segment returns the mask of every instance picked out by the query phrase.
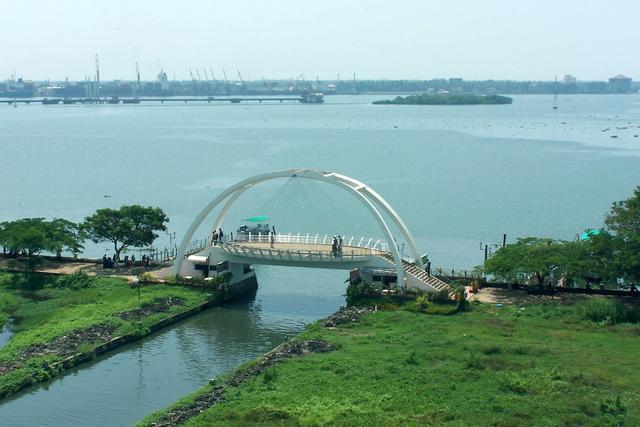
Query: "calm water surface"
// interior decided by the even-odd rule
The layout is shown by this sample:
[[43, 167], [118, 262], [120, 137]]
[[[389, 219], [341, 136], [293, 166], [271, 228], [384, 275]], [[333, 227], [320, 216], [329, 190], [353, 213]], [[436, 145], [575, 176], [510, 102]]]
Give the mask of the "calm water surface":
[[[518, 236], [539, 235], [569, 239], [586, 227], [599, 226], [612, 201], [628, 197], [640, 179], [640, 101], [639, 95], [621, 96], [565, 96], [560, 99], [560, 110], [553, 112], [551, 96], [521, 96], [511, 106], [372, 106], [369, 101], [380, 97], [328, 97], [326, 105], [114, 106], [28, 106], [0, 109], [0, 221], [26, 216], [63, 217], [78, 221], [96, 209], [131, 203], [161, 206], [171, 218], [170, 229], [180, 236], [200, 209], [227, 186], [254, 174], [295, 167], [340, 171], [372, 186], [396, 208], [411, 230], [421, 250], [429, 253], [435, 266], [469, 268], [482, 262], [479, 242], [497, 243], [506, 232], [511, 240]], [[214, 309], [80, 368], [48, 384], [37, 386], [0, 403], [0, 425], [127, 425], [197, 388], [217, 373], [226, 371], [278, 344], [311, 321], [329, 314], [343, 304], [345, 272], [258, 267], [259, 290], [255, 298], [232, 306]], [[316, 183], [292, 180], [266, 184], [248, 192], [228, 215], [225, 229], [234, 231], [240, 219], [256, 214], [269, 214], [280, 231], [381, 236], [364, 209], [338, 191]], [[107, 246], [87, 245], [87, 253], [101, 257]], [[159, 241], [160, 247], [173, 244], [165, 234]]]

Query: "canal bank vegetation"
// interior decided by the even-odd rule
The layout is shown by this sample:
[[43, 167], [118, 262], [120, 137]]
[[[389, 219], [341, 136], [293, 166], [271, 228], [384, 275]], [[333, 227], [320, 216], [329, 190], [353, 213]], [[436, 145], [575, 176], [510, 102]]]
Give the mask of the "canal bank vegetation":
[[484, 95], [462, 94], [423, 94], [419, 95], [399, 96], [391, 100], [377, 100], [372, 103], [376, 105], [471, 105], [504, 104], [512, 104], [513, 99], [509, 97], [497, 95]]
[[129, 336], [133, 339], [147, 334], [152, 326], [177, 314], [200, 305], [218, 297], [210, 288], [202, 290], [181, 286], [154, 285], [133, 287], [121, 278], [92, 277], [82, 273], [67, 275], [49, 275], [34, 273], [0, 273], [0, 323], [8, 323], [13, 334], [10, 339], [0, 350], [0, 397], [10, 394], [27, 385], [47, 379], [60, 373], [64, 367], [60, 362], [79, 353], [91, 356], [96, 348], [119, 337]]
[[[637, 355], [640, 351], [640, 325], [629, 321], [639, 310], [612, 299], [593, 297], [570, 304], [543, 304], [520, 306], [474, 304], [467, 310], [446, 316], [418, 313], [411, 310], [369, 311], [359, 319], [325, 327], [321, 321], [311, 325], [294, 340], [317, 340], [329, 343], [333, 351], [284, 360], [224, 391], [208, 409], [201, 406], [185, 424], [191, 426], [264, 424], [309, 425], [396, 425], [446, 424], [455, 425], [638, 425], [640, 421], [640, 372], [637, 368]], [[228, 380], [228, 375], [219, 378], [166, 411], [147, 417], [142, 425], [165, 421], [168, 413], [190, 405]], [[607, 321], [620, 309], [620, 303], [627, 314], [616, 322]]]

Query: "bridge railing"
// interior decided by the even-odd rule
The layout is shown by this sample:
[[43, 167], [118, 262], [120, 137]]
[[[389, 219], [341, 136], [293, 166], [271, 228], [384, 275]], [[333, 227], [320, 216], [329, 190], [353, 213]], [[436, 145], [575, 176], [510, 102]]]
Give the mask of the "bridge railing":
[[[280, 233], [274, 234], [269, 233], [265, 234], [261, 233], [244, 235], [234, 235], [234, 241], [242, 242], [271, 243], [272, 239], [274, 243], [326, 245], [332, 245], [333, 237], [327, 234], [293, 233], [284, 234]], [[347, 247], [364, 248], [385, 251], [389, 251], [389, 245], [380, 239], [369, 238], [367, 237], [345, 236], [342, 239], [342, 246]]]
[[370, 248], [345, 247], [342, 252], [334, 253], [330, 250], [289, 249], [279, 248], [268, 248], [254, 247], [229, 243], [224, 243], [220, 246], [225, 252], [249, 258], [254, 258], [271, 259], [281, 261], [325, 262], [348, 261], [356, 261], [369, 259], [372, 256], [379, 256], [379, 252], [375, 252]]

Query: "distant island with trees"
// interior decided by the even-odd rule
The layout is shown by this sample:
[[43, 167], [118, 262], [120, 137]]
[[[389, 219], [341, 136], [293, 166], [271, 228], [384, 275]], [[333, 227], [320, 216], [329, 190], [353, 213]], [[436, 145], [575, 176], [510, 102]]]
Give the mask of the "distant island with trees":
[[420, 95], [412, 95], [404, 97], [398, 96], [392, 100], [378, 100], [373, 102], [373, 104], [380, 105], [480, 105], [489, 104], [493, 105], [498, 104], [512, 104], [513, 99], [509, 97], [497, 95], [484, 95], [462, 94], [422, 94]]

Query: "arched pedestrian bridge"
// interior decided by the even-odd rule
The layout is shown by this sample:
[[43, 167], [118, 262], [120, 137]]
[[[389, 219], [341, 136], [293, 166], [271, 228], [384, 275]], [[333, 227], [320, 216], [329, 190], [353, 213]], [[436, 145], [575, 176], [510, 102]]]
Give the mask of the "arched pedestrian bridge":
[[[178, 250], [173, 272], [184, 276], [207, 275], [231, 273], [231, 285], [255, 279], [255, 272], [249, 267], [253, 264], [355, 270], [363, 280], [389, 287], [396, 287], [401, 291], [412, 288], [417, 288], [427, 291], [435, 291], [450, 288], [447, 284], [434, 277], [427, 275], [423, 268], [422, 259], [418, 253], [415, 243], [406, 226], [394, 209], [375, 191], [361, 182], [336, 173], [305, 169], [292, 169], [252, 177], [240, 182], [221, 193], [202, 210], [187, 231]], [[196, 253], [188, 254], [186, 250], [195, 232], [215, 208], [222, 206], [212, 225], [210, 236], [219, 228], [227, 213], [240, 196], [248, 189], [260, 183], [270, 180], [290, 177], [308, 179], [329, 183], [345, 190], [365, 206], [376, 221], [387, 241], [352, 236], [342, 238], [342, 244], [337, 251], [334, 245], [334, 236], [311, 234], [272, 233], [236, 235], [232, 241], [228, 238], [219, 241], [210, 238], [207, 246]], [[397, 246], [387, 244], [396, 241], [384, 216], [386, 216], [399, 232], [410, 254], [410, 258], [403, 258]]]

